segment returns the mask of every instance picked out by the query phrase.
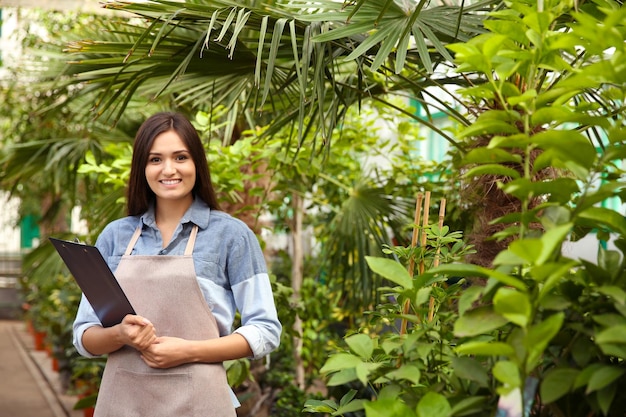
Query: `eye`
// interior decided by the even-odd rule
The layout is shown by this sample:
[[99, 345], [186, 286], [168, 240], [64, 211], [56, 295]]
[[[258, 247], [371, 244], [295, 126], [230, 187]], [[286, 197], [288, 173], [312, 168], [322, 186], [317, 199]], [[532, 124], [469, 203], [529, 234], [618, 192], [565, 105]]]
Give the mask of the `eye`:
[[150, 158], [149, 159], [149, 163], [157, 163], [161, 161], [161, 158], [159, 157], [152, 157]]
[[181, 161], [183, 161], [189, 159], [189, 156], [184, 154], [181, 154], [176, 156], [176, 160]]

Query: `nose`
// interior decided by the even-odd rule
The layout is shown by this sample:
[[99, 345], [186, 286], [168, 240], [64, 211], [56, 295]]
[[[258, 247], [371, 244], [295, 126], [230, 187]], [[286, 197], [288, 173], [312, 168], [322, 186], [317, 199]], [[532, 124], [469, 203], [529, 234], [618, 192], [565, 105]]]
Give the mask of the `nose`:
[[176, 172], [176, 170], [172, 161], [168, 160], [165, 160], [163, 168], [163, 174], [169, 176], [174, 175]]

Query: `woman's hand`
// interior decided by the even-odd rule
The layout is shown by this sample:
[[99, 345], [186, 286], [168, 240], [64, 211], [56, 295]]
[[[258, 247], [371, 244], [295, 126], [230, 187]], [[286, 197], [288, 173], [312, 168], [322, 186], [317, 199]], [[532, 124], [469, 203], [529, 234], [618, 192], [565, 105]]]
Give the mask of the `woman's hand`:
[[253, 353], [246, 339], [241, 335], [237, 333], [217, 338], [203, 340], [188, 340], [176, 337], [157, 337], [154, 343], [140, 353], [142, 358], [147, 365], [154, 368], [169, 368], [188, 363], [217, 363], [247, 357], [251, 357]]
[[142, 351], [150, 347], [156, 340], [156, 331], [152, 323], [146, 318], [136, 315], [126, 315], [123, 320], [119, 325], [119, 336], [123, 343], [132, 347], [140, 351]]
[[158, 337], [154, 342], [141, 351], [141, 357], [148, 366], [162, 369], [174, 367], [191, 361], [190, 356], [190, 348], [194, 342], [175, 337]]
[[147, 319], [143, 317], [135, 315], [126, 315], [121, 323], [114, 326], [105, 328], [99, 325], [95, 325], [87, 329], [83, 334], [82, 339], [83, 345], [87, 351], [93, 355], [104, 355], [118, 350], [125, 345], [127, 345], [141, 351], [149, 347], [156, 339], [156, 331], [152, 323]]

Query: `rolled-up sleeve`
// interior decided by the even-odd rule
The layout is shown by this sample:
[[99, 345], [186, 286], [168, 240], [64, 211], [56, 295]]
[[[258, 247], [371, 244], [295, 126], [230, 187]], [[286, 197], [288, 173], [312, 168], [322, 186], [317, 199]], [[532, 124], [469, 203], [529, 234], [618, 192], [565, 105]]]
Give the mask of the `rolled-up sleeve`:
[[272, 290], [264, 257], [257, 239], [253, 232], [246, 226], [242, 226], [243, 230], [239, 238], [235, 239], [229, 249], [227, 267], [227, 272], [236, 306], [241, 316], [241, 326], [234, 331], [240, 334], [248, 341], [255, 359], [266, 355], [279, 346], [282, 326], [278, 319]]
[[85, 349], [82, 342], [82, 337], [85, 331], [89, 328], [96, 325], [100, 326], [101, 324], [93, 308], [84, 295], [82, 295], [77, 314], [73, 324], [73, 344], [80, 355], [85, 357], [92, 358], [98, 356], [92, 354]]
[[279, 346], [282, 326], [278, 319], [269, 278], [265, 272], [233, 286], [233, 292], [236, 303], [239, 307], [242, 325], [234, 331], [242, 335], [249, 343], [255, 359], [262, 357], [268, 354]]

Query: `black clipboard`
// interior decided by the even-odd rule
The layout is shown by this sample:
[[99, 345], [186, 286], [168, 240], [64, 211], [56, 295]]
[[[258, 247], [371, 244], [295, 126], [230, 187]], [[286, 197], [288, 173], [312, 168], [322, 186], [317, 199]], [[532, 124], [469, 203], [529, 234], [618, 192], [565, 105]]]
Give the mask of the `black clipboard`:
[[87, 299], [91, 304], [104, 327], [110, 327], [119, 323], [128, 314], [136, 314], [133, 308], [114, 275], [106, 263], [99, 250], [94, 246], [49, 237], [49, 239], [65, 263]]

